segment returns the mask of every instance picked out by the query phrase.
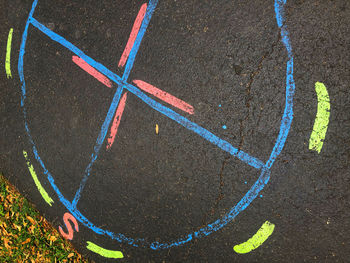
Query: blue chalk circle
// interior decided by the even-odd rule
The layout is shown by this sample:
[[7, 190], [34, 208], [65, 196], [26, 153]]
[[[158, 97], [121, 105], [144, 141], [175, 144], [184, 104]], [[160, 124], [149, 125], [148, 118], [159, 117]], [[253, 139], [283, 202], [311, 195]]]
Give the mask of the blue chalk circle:
[[[99, 235], [109, 237], [115, 241], [135, 247], [149, 248], [154, 250], [167, 249], [183, 245], [190, 242], [207, 236], [221, 229], [234, 220], [236, 216], [246, 209], [258, 196], [270, 179], [271, 168], [283, 149], [289, 133], [293, 119], [293, 102], [295, 87], [293, 72], [293, 54], [284, 16], [284, 9], [287, 0], [275, 0], [275, 14], [282, 41], [287, 52], [286, 78], [285, 83], [281, 89], [285, 87], [285, 104], [277, 138], [268, 159], [263, 161], [236, 148], [232, 144], [169, 108], [156, 101], [128, 82], [128, 78], [131, 71], [142, 40], [157, 4], [159, 0], [149, 0], [145, 16], [129, 56], [123, 75], [118, 75], [86, 54], [67, 40], [43, 25], [37, 20], [33, 16], [38, 0], [34, 0], [22, 36], [18, 60], [18, 73], [21, 84], [21, 104], [25, 130], [35, 158], [42, 169], [58, 198], [66, 208], [79, 222]], [[77, 206], [80, 196], [89, 177], [93, 166], [96, 161], [117, 107], [118, 107], [123, 90], [128, 90], [150, 107], [191, 131], [197, 134], [207, 141], [252, 167], [257, 169], [260, 173], [259, 177], [238, 203], [233, 203], [226, 213], [212, 222], [194, 231], [182, 235], [170, 240], [153, 241], [147, 238], [129, 237], [122, 233], [115, 233], [99, 227], [82, 214]], [[24, 75], [24, 57], [29, 27], [34, 27], [55, 42], [61, 45], [85, 61], [92, 67], [106, 76], [117, 85], [113, 98], [91, 154], [90, 161], [84, 171], [80, 185], [76, 192], [73, 200], [67, 199], [56, 184], [54, 177], [47, 168], [40, 156], [36, 145], [31, 134], [29, 118], [27, 118], [26, 93], [26, 83]], [[227, 126], [223, 124], [222, 128], [226, 130]]]

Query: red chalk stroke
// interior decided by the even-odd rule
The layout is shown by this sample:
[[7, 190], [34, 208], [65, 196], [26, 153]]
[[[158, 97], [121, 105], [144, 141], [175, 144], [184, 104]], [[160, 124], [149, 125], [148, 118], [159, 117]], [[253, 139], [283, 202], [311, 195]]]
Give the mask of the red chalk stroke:
[[64, 238], [70, 240], [74, 239], [73, 238], [73, 235], [74, 231], [71, 225], [68, 220], [70, 220], [74, 225], [76, 231], [79, 232], [79, 229], [77, 221], [74, 216], [69, 213], [65, 213], [63, 217], [63, 220], [65, 224], [68, 231], [68, 234], [64, 232], [60, 225], [59, 227], [59, 231]]
[[114, 117], [113, 123], [110, 130], [110, 135], [108, 139], [107, 140], [107, 144], [106, 149], [109, 149], [112, 145], [115, 139], [121, 119], [125, 107], [127, 96], [127, 92], [125, 92], [122, 97], [119, 104]]
[[105, 76], [96, 70], [92, 67], [86, 62], [84, 60], [77, 56], [72, 56], [72, 61], [76, 64], [81, 68], [94, 77], [99, 81], [108, 87], [112, 88], [112, 84], [110, 80]]
[[130, 52], [136, 39], [137, 35], [141, 25], [143, 19], [146, 12], [147, 7], [147, 3], [144, 3], [141, 7], [133, 25], [132, 30], [130, 34], [129, 38], [123, 53], [118, 64], [118, 67], [123, 67], [125, 64], [128, 58]]
[[157, 88], [141, 80], [133, 80], [134, 83], [141, 89], [164, 101], [169, 104], [182, 110], [190, 114], [194, 114], [194, 107], [168, 93]]

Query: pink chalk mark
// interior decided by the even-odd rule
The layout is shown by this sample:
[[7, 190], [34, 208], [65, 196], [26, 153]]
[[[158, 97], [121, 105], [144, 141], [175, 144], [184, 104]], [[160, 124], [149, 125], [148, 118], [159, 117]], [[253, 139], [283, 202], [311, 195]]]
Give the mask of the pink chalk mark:
[[109, 149], [112, 145], [114, 143], [115, 137], [117, 133], [118, 129], [121, 119], [125, 107], [127, 96], [127, 92], [125, 92], [122, 97], [119, 104], [114, 117], [113, 123], [110, 130], [110, 135], [108, 139], [107, 140], [107, 145], [106, 149]]
[[63, 220], [67, 228], [68, 232], [68, 234], [64, 232], [60, 225], [59, 227], [59, 231], [64, 238], [70, 240], [74, 239], [73, 238], [74, 231], [71, 225], [68, 220], [70, 220], [74, 225], [76, 231], [79, 232], [79, 229], [77, 221], [74, 216], [69, 213], [65, 213], [63, 217]]
[[[140, 28], [142, 22], [146, 12], [147, 7], [147, 3], [144, 3], [141, 7], [136, 18], [134, 23], [127, 43], [122, 55], [118, 64], [118, 67], [123, 67], [125, 64], [128, 58], [130, 52], [133, 46]], [[126, 101], [127, 97], [127, 92], [125, 92], [122, 97], [119, 104], [114, 117], [113, 123], [110, 130], [110, 135], [108, 139], [107, 140], [107, 144], [106, 149], [110, 149], [114, 142], [118, 129], [125, 106]]]
[[157, 88], [141, 80], [133, 80], [134, 83], [141, 89], [147, 92], [173, 106], [190, 114], [194, 114], [194, 107], [168, 93]]
[[112, 83], [111, 82], [107, 77], [96, 70], [92, 67], [86, 62], [84, 60], [77, 56], [72, 56], [72, 61], [76, 64], [81, 68], [94, 77], [99, 81], [105, 85], [110, 88], [112, 87]]
[[147, 7], [147, 3], [144, 3], [141, 7], [133, 25], [132, 30], [130, 34], [129, 38], [123, 53], [118, 64], [118, 67], [123, 67], [125, 64], [128, 58], [130, 52], [133, 46], [135, 41], [142, 22], [146, 12]]

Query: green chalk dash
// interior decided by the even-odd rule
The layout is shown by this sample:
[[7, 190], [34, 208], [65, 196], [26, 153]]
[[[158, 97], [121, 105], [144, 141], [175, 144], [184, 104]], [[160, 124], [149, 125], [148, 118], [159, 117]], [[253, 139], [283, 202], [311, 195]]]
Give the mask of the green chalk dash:
[[317, 96], [318, 102], [317, 108], [317, 112], [312, 132], [309, 141], [309, 149], [316, 151], [320, 154], [326, 135], [329, 121], [330, 113], [330, 101], [328, 93], [326, 88], [324, 84], [320, 82], [315, 82], [315, 88]]
[[11, 54], [12, 36], [13, 32], [13, 28], [11, 28], [8, 35], [7, 46], [6, 52], [5, 65], [5, 69], [7, 77], [8, 78], [12, 78], [11, 70], [10, 66]]
[[33, 179], [40, 193], [45, 201], [51, 206], [54, 201], [50, 198], [48, 194], [43, 187], [38, 179], [38, 178], [32, 165], [33, 164], [31, 164], [26, 151], [23, 150], [23, 154], [27, 164], [28, 168]]
[[89, 241], [87, 241], [87, 245], [88, 244], [86, 248], [104, 257], [109, 258], [122, 258], [124, 257], [122, 252], [121, 251], [109, 250], [103, 248]]
[[268, 221], [266, 221], [256, 233], [249, 239], [245, 242], [238, 245], [235, 245], [233, 248], [236, 253], [243, 254], [248, 253], [262, 245], [273, 232], [275, 227], [276, 226]]

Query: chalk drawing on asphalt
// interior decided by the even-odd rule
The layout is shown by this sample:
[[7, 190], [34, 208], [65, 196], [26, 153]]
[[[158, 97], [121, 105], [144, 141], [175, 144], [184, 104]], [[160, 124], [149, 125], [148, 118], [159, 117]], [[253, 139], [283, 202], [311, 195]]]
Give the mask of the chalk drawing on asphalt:
[[[66, 239], [71, 240], [73, 239], [74, 231], [75, 228], [76, 233], [77, 232], [79, 232], [79, 228], [78, 223], [74, 216], [73, 215], [69, 213], [65, 213], [63, 217], [63, 220], [67, 229], [68, 233], [64, 232], [64, 231], [60, 225], [59, 227], [59, 231], [62, 236]], [[74, 226], [74, 229], [73, 229], [69, 221], [71, 221], [72, 222]]]
[[234, 246], [233, 248], [236, 253], [243, 254], [248, 253], [262, 245], [274, 231], [275, 225], [271, 223], [267, 220], [256, 233], [249, 239], [245, 242]]
[[39, 192], [47, 204], [48, 203], [51, 207], [54, 202], [43, 187], [38, 178], [33, 166], [30, 162], [30, 160], [26, 151], [23, 150], [23, 154], [29, 171]]
[[328, 127], [330, 114], [330, 101], [328, 93], [326, 87], [323, 83], [317, 82], [315, 84], [315, 89], [317, 96], [318, 103], [317, 106], [317, 112], [312, 132], [310, 136], [309, 143], [309, 149], [317, 151], [319, 153], [321, 152], [326, 135]]
[[88, 241], [87, 240], [87, 244], [86, 248], [93, 252], [98, 254], [104, 257], [109, 258], [116, 258], [114, 259], [122, 258], [124, 257], [122, 252], [120, 251], [112, 250], [108, 250], [97, 245], [92, 242]]
[[7, 77], [8, 78], [12, 78], [11, 69], [11, 55], [12, 39], [13, 29], [12, 27], [9, 31], [8, 37], [6, 50], [5, 65], [5, 69]]
[[[157, 0], [151, 0], [146, 4], [142, 5], [133, 27], [138, 34], [131, 34], [128, 42], [126, 48], [118, 65], [125, 68], [122, 76], [118, 75], [86, 54], [80, 49], [60, 35], [46, 27], [32, 16], [39, 0], [34, 0], [23, 32], [18, 61], [18, 71], [21, 84], [21, 103], [25, 124], [25, 129], [35, 157], [60, 201], [67, 209], [72, 217], [66, 217], [68, 231], [69, 220], [73, 222], [76, 230], [78, 232], [77, 221], [98, 234], [108, 236], [113, 240], [125, 243], [135, 247], [146, 247], [156, 250], [169, 248], [186, 244], [192, 240], [207, 236], [225, 226], [230, 222], [241, 212], [246, 209], [268, 182], [270, 177], [270, 169], [281, 152], [287, 139], [293, 118], [293, 102], [295, 87], [293, 72], [293, 55], [287, 28], [284, 22], [284, 8], [287, 0], [275, 0], [275, 11], [277, 23], [282, 37], [282, 41], [286, 49], [288, 58], [286, 70], [286, 84], [285, 107], [281, 121], [279, 133], [269, 158], [265, 162], [235, 147], [228, 142], [218, 137], [208, 130], [191, 121], [184, 116], [165, 106], [146, 94], [147, 93], [187, 113], [192, 114], [193, 107], [169, 94], [141, 80], [135, 80], [132, 85], [128, 80], [131, 71], [142, 40], [158, 2]], [[260, 171], [260, 176], [240, 201], [229, 210], [224, 216], [194, 232], [186, 234], [174, 240], [166, 241], [150, 241], [145, 239], [128, 237], [121, 233], [113, 233], [105, 229], [98, 227], [82, 214], [77, 207], [81, 194], [88, 179], [93, 165], [98, 157], [101, 147], [106, 138], [108, 130], [118, 108], [126, 96], [123, 91], [131, 93], [155, 110], [184, 127], [245, 163]], [[54, 177], [46, 167], [40, 156], [36, 145], [32, 138], [27, 117], [25, 102], [26, 102], [26, 85], [23, 71], [25, 50], [28, 34], [28, 30], [30, 26], [39, 31], [75, 54], [72, 58], [73, 62], [103, 83], [107, 86], [115, 86], [115, 93], [104, 122], [103, 122], [92, 153], [90, 162], [87, 166], [73, 200], [67, 200], [55, 183]], [[121, 117], [114, 117], [113, 123], [117, 123]], [[76, 220], [76, 225], [72, 219]]]

